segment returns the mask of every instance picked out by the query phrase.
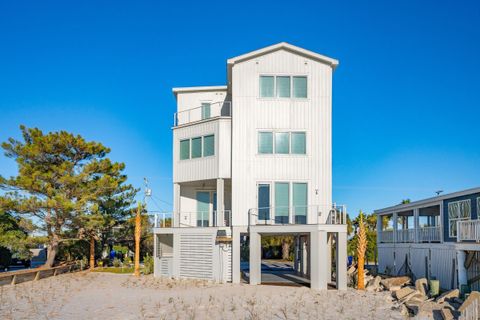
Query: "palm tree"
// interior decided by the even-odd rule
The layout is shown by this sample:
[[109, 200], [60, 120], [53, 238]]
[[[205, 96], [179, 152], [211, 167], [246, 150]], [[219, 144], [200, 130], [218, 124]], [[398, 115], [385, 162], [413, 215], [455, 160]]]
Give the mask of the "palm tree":
[[358, 276], [357, 285], [358, 290], [365, 290], [364, 278], [364, 274], [365, 254], [367, 246], [367, 238], [366, 234], [365, 225], [363, 221], [363, 212], [360, 212], [359, 217], [358, 237], [357, 256], [358, 267], [357, 272]]

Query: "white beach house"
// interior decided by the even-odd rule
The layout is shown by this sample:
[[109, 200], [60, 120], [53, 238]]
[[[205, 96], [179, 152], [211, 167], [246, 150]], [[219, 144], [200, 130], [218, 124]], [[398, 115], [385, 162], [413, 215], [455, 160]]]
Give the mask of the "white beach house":
[[223, 282], [240, 283], [242, 276], [240, 260], [242, 248], [249, 247], [247, 280], [252, 284], [260, 284], [262, 280], [261, 261], [261, 237], [267, 235], [293, 235], [295, 239], [295, 270], [307, 280], [313, 289], [326, 289], [330, 283], [340, 289], [346, 289], [346, 254], [347, 234], [345, 206], [336, 206], [332, 201], [332, 74], [338, 64], [337, 60], [285, 43], [280, 43], [227, 60], [227, 85], [173, 88], [177, 103], [173, 127], [173, 177], [174, 198], [173, 213], [157, 215], [155, 229], [155, 276], [164, 276], [206, 279]]
[[376, 210], [377, 218], [377, 231], [379, 272], [395, 275], [407, 274], [417, 278], [439, 279], [441, 288], [446, 289], [460, 288], [464, 290], [480, 290], [480, 188], [474, 188]]

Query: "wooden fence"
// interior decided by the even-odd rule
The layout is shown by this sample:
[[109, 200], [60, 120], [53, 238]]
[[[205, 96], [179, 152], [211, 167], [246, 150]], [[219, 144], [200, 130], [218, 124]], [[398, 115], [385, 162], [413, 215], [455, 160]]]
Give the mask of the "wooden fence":
[[83, 270], [83, 266], [79, 263], [75, 262], [70, 264], [49, 268], [38, 268], [23, 270], [0, 273], [0, 285], [13, 285], [24, 282], [31, 281], [36, 281], [45, 278], [62, 274]]

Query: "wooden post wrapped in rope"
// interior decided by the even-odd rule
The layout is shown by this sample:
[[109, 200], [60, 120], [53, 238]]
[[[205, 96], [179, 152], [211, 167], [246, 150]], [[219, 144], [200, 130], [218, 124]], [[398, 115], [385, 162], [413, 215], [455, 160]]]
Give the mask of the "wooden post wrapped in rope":
[[90, 241], [90, 255], [89, 268], [90, 270], [94, 270], [95, 262], [95, 240], [93, 236], [91, 236]]

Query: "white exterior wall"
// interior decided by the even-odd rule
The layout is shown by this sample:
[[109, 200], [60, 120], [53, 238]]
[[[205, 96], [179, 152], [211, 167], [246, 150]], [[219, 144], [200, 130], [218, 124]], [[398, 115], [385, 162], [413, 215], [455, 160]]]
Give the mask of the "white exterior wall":
[[[222, 178], [230, 178], [231, 156], [231, 118], [222, 118], [218, 119], [208, 120], [192, 125], [175, 128], [173, 131], [173, 179], [174, 183]], [[215, 137], [215, 154], [212, 156], [193, 159], [180, 160], [180, 154], [179, 149], [181, 140], [191, 138], [203, 136], [213, 134]]]
[[177, 94], [177, 112], [179, 112], [195, 108], [200, 107], [202, 103], [213, 103], [223, 101], [225, 101], [227, 93], [226, 90], [217, 90], [219, 91], [182, 92]]
[[[233, 146], [232, 155], [232, 204], [234, 225], [248, 225], [248, 209], [257, 207], [257, 182], [295, 181], [308, 183], [308, 204], [331, 206], [332, 195], [331, 177], [331, 114], [332, 70], [330, 66], [284, 50], [279, 50], [247, 61], [236, 63], [232, 68], [232, 81], [231, 85], [233, 106], [232, 141]], [[263, 130], [306, 131], [307, 155], [257, 155], [257, 132]], [[307, 75], [308, 99], [281, 98], [277, 99], [259, 98], [259, 78], [261, 74], [282, 75]], [[309, 223], [316, 223], [316, 217], [309, 217]]]

